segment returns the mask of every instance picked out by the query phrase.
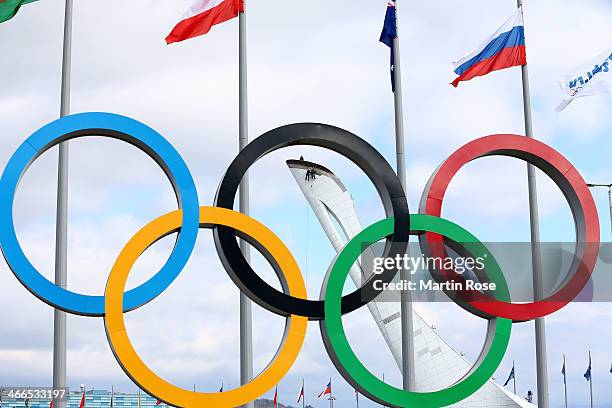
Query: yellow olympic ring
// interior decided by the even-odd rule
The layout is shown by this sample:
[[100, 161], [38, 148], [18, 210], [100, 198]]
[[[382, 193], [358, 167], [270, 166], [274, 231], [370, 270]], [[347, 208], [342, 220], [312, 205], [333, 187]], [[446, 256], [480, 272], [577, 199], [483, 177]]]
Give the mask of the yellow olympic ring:
[[[302, 347], [307, 328], [308, 318], [295, 315], [291, 315], [287, 320], [284, 339], [276, 355], [268, 367], [249, 383], [236, 389], [220, 393], [202, 393], [185, 390], [167, 382], [152, 372], [136, 353], [128, 337], [123, 316], [123, 296], [128, 276], [135, 262], [144, 251], [158, 240], [181, 227], [182, 213], [178, 210], [160, 217], [148, 224], [135, 235], [122, 250], [111, 271], [105, 293], [105, 326], [109, 343], [119, 363], [130, 378], [143, 389], [147, 390], [157, 398], [169, 404], [179, 407], [234, 407], [243, 405], [263, 395], [272, 388], [283, 378], [295, 361]], [[210, 227], [220, 225], [231, 227], [251, 237], [260, 243], [276, 261], [285, 277], [289, 293], [295, 297], [306, 299], [307, 295], [303, 278], [297, 263], [286, 246], [275, 234], [262, 224], [244, 214], [217, 207], [200, 207], [200, 227]]]

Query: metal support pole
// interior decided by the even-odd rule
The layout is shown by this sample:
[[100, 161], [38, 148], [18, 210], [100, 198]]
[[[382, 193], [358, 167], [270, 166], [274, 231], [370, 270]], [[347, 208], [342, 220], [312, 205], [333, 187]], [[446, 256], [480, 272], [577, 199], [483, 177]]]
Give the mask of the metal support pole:
[[[540, 241], [539, 218], [535, 167], [529, 163], [527, 167], [528, 175], [529, 207], [530, 218], [532, 261], [534, 296], [535, 301], [544, 297], [541, 255], [539, 245]], [[546, 338], [545, 318], [537, 318], [535, 322], [536, 354], [537, 375], [538, 405], [539, 408], [549, 408], [549, 404]], [[525, 128], [527, 137], [533, 138], [533, 131], [528, 68], [527, 63], [521, 67], [522, 76], [523, 99]], [[517, 4], [520, 9], [523, 5], [523, 0], [517, 0]]]
[[[56, 237], [55, 260], [55, 284], [63, 288], [67, 288], [67, 229], [68, 207], [68, 161], [69, 155], [68, 142], [64, 142], [59, 145], [57, 202], [56, 213]], [[73, 0], [66, 0], [65, 6], [61, 92], [60, 117], [68, 115], [70, 111], [70, 92], [73, 6]], [[66, 313], [55, 308], [54, 313], [53, 371], [53, 389], [58, 389], [67, 387], [66, 370]], [[66, 399], [56, 401], [55, 408], [66, 408]]]
[[612, 232], [612, 185], [610, 185], [608, 189], [609, 207], [610, 216], [611, 228], [611, 234]]
[[[414, 391], [415, 387], [415, 380], [413, 322], [413, 306], [411, 300], [411, 296], [409, 290], [402, 290], [400, 299], [401, 309], [402, 367], [403, 389], [407, 391]], [[394, 63], [393, 71], [395, 87], [394, 98], [395, 115], [396, 149], [397, 173], [406, 194], [406, 183], [403, 110], [401, 66], [399, 34], [399, 27], [397, 27], [398, 34], [393, 41]], [[400, 272], [400, 279], [404, 282], [409, 281], [411, 277], [409, 271], [402, 269]], [[397, 24], [398, 18], [396, 18], [396, 26]]]
[[[244, 11], [239, 14], [239, 149], [242, 150], [248, 143], [248, 105], [247, 72], [247, 47], [246, 24], [246, 15]], [[249, 383], [253, 377], [252, 321], [251, 301], [242, 291], [240, 294], [240, 376], [242, 385]], [[249, 179], [247, 173], [243, 177], [239, 192], [239, 211], [248, 215], [250, 210], [249, 205]], [[250, 262], [250, 248], [246, 241], [240, 240], [240, 246], [246, 260]], [[246, 408], [254, 408], [254, 403], [250, 402], [242, 406]]]
[[591, 188], [600, 187], [605, 187], [608, 189], [609, 207], [610, 217], [611, 233], [612, 231], [612, 184], [594, 184], [590, 183], [586, 185]]

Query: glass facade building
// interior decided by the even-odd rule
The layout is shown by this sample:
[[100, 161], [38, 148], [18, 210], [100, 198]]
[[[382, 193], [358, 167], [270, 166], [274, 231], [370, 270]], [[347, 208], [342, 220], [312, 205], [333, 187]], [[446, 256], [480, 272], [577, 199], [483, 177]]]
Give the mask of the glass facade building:
[[[117, 408], [160, 407], [167, 407], [167, 404], [156, 405], [157, 400], [143, 393], [139, 394], [112, 393], [106, 390], [93, 390], [85, 392], [85, 408], [107, 408], [111, 407], [111, 397], [113, 401], [112, 406]], [[30, 400], [28, 405], [25, 399], [12, 399], [4, 396], [0, 404], [1, 408], [21, 408], [25, 407], [36, 408], [49, 408], [51, 401], [42, 399], [36, 400], [34, 399]], [[66, 408], [79, 408], [82, 397], [82, 392], [70, 392], [68, 398]]]
[[[92, 390], [86, 392], [85, 408], [107, 408], [111, 407], [111, 398], [112, 398], [112, 408], [165, 407], [169, 406], [163, 403], [157, 406], [157, 400], [144, 393], [138, 394], [115, 393], [105, 390]], [[35, 408], [49, 408], [51, 401], [42, 399], [36, 400], [30, 400], [28, 404], [25, 399], [16, 399], [6, 398], [6, 394], [0, 402], [0, 408], [22, 408], [26, 407]], [[82, 392], [71, 392], [68, 397], [68, 402], [65, 408], [79, 408], [82, 397]], [[271, 408], [274, 404], [269, 400], [259, 400], [255, 402], [255, 408]], [[279, 404], [279, 408], [287, 406]]]

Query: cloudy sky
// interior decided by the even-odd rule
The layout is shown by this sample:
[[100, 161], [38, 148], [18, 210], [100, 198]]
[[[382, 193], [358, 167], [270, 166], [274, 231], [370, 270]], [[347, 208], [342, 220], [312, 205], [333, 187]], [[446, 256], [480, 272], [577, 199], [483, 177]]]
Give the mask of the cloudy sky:
[[[75, 3], [72, 112], [109, 111], [136, 118], [164, 134], [182, 154], [194, 176], [202, 205], [211, 205], [220, 178], [237, 152], [237, 20], [218, 26], [205, 37], [166, 47], [164, 38], [192, 0], [170, 2], [146, 0], [94, 2], [90, 0]], [[254, 137], [278, 126], [296, 122], [320, 122], [339, 126], [366, 138], [394, 164], [393, 102], [388, 75], [388, 49], [378, 42], [386, 1], [325, 2], [317, 0], [287, 3], [262, 0], [248, 4], [250, 136]], [[453, 151], [475, 137], [498, 133], [524, 134], [519, 68], [510, 69], [451, 88], [452, 61], [474, 48], [514, 12], [513, 0], [433, 0], [399, 3], [400, 14], [409, 200], [414, 211], [429, 175]], [[194, 255], [178, 280], [155, 301], [125, 317], [137, 351], [152, 368], [177, 385], [210, 391], [239, 384], [238, 292], [222, 268], [213, 248], [210, 231], [202, 231]], [[610, 182], [610, 99], [604, 96], [579, 100], [559, 115], [553, 112], [561, 97], [556, 80], [563, 72], [610, 47], [612, 4], [607, 0], [540, 0], [526, 3], [528, 56], [533, 97], [535, 135], [567, 156], [590, 182]], [[89, 138], [71, 143], [70, 175], [69, 284], [72, 291], [102, 295], [108, 272], [122, 246], [146, 222], [177, 207], [169, 183], [156, 165], [137, 149], [117, 141]], [[0, 135], [0, 169], [29, 134], [58, 117], [63, 9], [62, 0], [47, 0], [23, 7], [16, 19], [0, 25]], [[313, 148], [290, 148], [267, 156], [252, 167], [252, 214], [284, 239], [303, 269], [311, 298], [316, 297], [333, 252], [285, 165], [286, 158], [304, 157], [325, 163], [343, 179], [352, 192], [364, 225], [381, 219], [383, 210], [369, 181], [353, 164], [333, 153]], [[462, 225], [484, 241], [525, 241], [529, 236], [525, 164], [514, 159], [487, 158], [465, 166], [450, 187], [443, 216]], [[610, 337], [612, 317], [607, 304], [578, 304], [566, 308], [547, 319], [551, 402], [554, 408], [562, 403], [561, 355], [567, 354], [571, 406], [587, 406], [588, 386], [582, 376], [588, 364], [587, 351], [592, 349], [594, 388], [597, 406], [612, 406]], [[52, 369], [52, 310], [21, 287], [4, 262], [0, 263], [0, 385], [50, 385]], [[15, 207], [18, 235], [33, 264], [48, 278], [53, 277], [55, 191], [57, 152], [54, 148], [34, 163], [22, 181]], [[68, 372], [70, 386], [136, 390], [114, 359], [107, 344], [101, 318], [68, 317]], [[323, 408], [314, 398], [332, 376], [340, 406], [349, 406], [354, 393], [329, 363], [316, 325], [311, 323], [302, 355], [279, 387], [282, 402], [294, 402], [302, 379], [306, 379], [308, 402]], [[449, 343], [473, 361], [484, 339], [485, 322], [451, 305], [426, 305], [418, 309]], [[367, 311], [361, 310], [345, 318], [346, 329], [365, 365], [399, 385], [398, 371]], [[536, 389], [533, 323], [515, 324], [508, 353], [496, 376], [502, 383], [515, 359], [519, 394]], [[559, 190], [544, 176], [538, 178], [543, 240], [572, 241], [572, 218]], [[262, 370], [274, 355], [283, 331], [283, 319], [254, 307], [255, 369]], [[129, 287], [136, 286], [157, 271], [169, 254], [173, 238], [167, 237], [142, 256], [130, 277]], [[606, 190], [594, 192], [602, 218], [602, 240], [610, 241]], [[268, 266], [257, 256], [253, 263], [264, 278], [278, 286]]]

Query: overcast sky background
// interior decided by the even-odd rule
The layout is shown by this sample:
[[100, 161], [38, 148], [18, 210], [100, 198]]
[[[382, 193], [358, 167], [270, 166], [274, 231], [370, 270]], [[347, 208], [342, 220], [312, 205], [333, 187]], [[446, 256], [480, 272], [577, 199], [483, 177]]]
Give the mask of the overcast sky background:
[[[202, 205], [212, 204], [216, 187], [237, 150], [237, 20], [218, 26], [207, 36], [167, 47], [164, 38], [192, 0], [168, 2], [149, 0], [91, 2], [75, 2], [72, 112], [109, 111], [137, 118], [167, 137], [184, 157], [195, 178]], [[343, 127], [367, 139], [394, 164], [393, 102], [388, 73], [389, 50], [378, 42], [386, 1], [325, 2], [318, 0], [288, 3], [261, 0], [248, 4], [250, 134], [252, 138], [278, 126], [296, 122], [321, 122]], [[400, 15], [409, 201], [414, 212], [429, 176], [446, 157], [469, 140], [494, 133], [524, 134], [519, 68], [512, 68], [452, 88], [452, 61], [476, 47], [514, 12], [514, 0], [434, 0], [422, 2], [400, 2]], [[222, 268], [213, 248], [210, 231], [202, 231], [194, 254], [178, 280], [156, 300], [126, 316], [127, 328], [138, 352], [153, 369], [179, 386], [215, 392], [223, 381], [228, 389], [239, 384], [238, 291]], [[560, 100], [557, 77], [610, 46], [612, 5], [608, 0], [541, 0], [526, 3], [526, 30], [536, 137], [552, 145], [574, 163], [588, 181], [610, 183], [610, 98], [602, 96], [578, 100], [560, 115], [553, 112]], [[140, 151], [120, 142], [91, 138], [71, 143], [70, 176], [69, 286], [74, 291], [101, 295], [111, 266], [124, 243], [147, 222], [177, 207], [169, 184], [158, 167]], [[62, 0], [47, 0], [24, 6], [16, 18], [0, 26], [0, 136], [0, 169], [29, 134], [58, 117], [63, 9]], [[364, 226], [380, 219], [384, 213], [373, 187], [357, 167], [335, 154], [314, 148], [289, 148], [267, 156], [251, 168], [252, 215], [275, 231], [287, 244], [303, 268], [311, 299], [316, 297], [333, 252], [284, 162], [300, 156], [326, 164], [343, 179], [352, 192]], [[529, 238], [525, 164], [514, 159], [488, 158], [467, 165], [452, 183], [442, 213], [486, 241], [523, 241]], [[587, 367], [589, 348], [593, 354], [593, 383], [597, 407], [612, 406], [611, 312], [608, 304], [576, 304], [547, 318], [551, 406], [562, 405], [562, 354], [566, 353], [571, 407], [588, 405], [588, 385], [582, 376]], [[0, 262], [0, 385], [51, 385], [52, 361], [52, 309], [33, 297]], [[36, 161], [22, 181], [15, 207], [18, 235], [33, 264], [49, 279], [53, 276], [54, 227], [57, 150], [53, 149]], [[68, 372], [70, 385], [136, 391], [117, 363], [107, 344], [101, 318], [68, 317]], [[319, 408], [328, 404], [315, 398], [332, 376], [339, 406], [351, 406], [354, 394], [329, 362], [316, 324], [311, 322], [303, 352], [279, 388], [282, 403], [294, 403], [304, 377], [308, 402]], [[450, 344], [474, 361], [484, 341], [485, 323], [452, 305], [419, 305], [419, 311]], [[402, 381], [367, 310], [361, 310], [344, 318], [348, 334], [365, 365], [398, 386]], [[510, 348], [495, 377], [503, 384], [515, 359], [519, 394], [536, 389], [533, 323], [514, 324]], [[574, 233], [570, 212], [559, 190], [544, 176], [538, 178], [543, 240], [571, 241]], [[254, 306], [255, 369], [262, 370], [274, 355], [282, 334], [284, 320]], [[144, 281], [164, 263], [173, 242], [168, 236], [142, 256], [130, 277], [130, 288]], [[602, 219], [602, 240], [610, 241], [606, 190], [594, 192]], [[270, 269], [257, 256], [253, 263], [264, 278], [278, 286]]]

